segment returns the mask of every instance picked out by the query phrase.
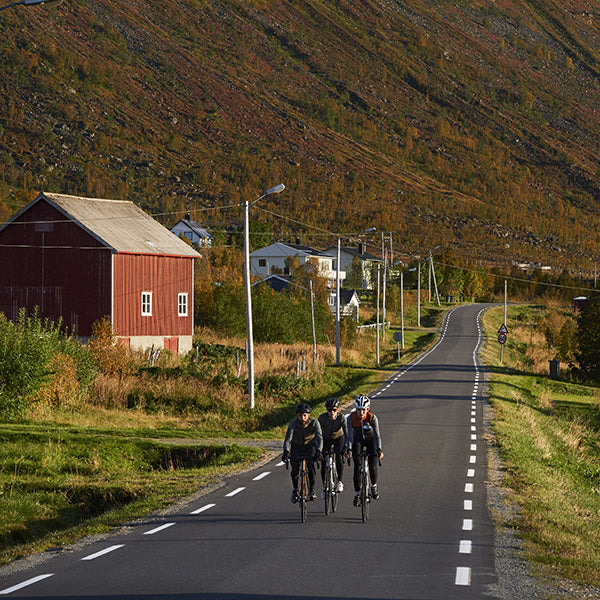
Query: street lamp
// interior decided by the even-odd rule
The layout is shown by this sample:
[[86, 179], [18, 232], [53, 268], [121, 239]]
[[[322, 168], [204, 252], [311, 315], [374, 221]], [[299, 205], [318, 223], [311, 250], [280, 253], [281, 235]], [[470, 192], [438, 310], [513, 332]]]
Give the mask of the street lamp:
[[244, 201], [244, 270], [246, 301], [247, 348], [248, 378], [249, 408], [254, 409], [254, 363], [253, 340], [252, 317], [251, 294], [250, 271], [249, 244], [249, 208], [254, 204], [266, 196], [283, 191], [286, 186], [282, 183], [265, 191], [262, 195], [252, 202]]
[[4, 10], [11, 7], [19, 5], [29, 6], [38, 5], [47, 5], [47, 7], [56, 6], [62, 3], [63, 0], [18, 0], [20, 1], [13, 2], [7, 5], [0, 7], [0, 11]]

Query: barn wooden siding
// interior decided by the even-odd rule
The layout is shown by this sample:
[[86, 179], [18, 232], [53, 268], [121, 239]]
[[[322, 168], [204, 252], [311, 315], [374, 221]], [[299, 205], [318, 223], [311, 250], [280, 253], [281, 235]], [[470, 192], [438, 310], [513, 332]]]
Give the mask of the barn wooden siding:
[[[119, 253], [114, 256], [114, 328], [118, 335], [125, 333], [130, 336], [168, 336], [193, 335], [193, 258], [161, 255], [146, 255]], [[152, 316], [141, 316], [141, 292], [152, 292]], [[188, 314], [185, 318], [178, 316], [178, 297], [180, 293], [188, 293]]]
[[91, 325], [100, 316], [111, 316], [111, 282], [110, 275], [111, 251], [49, 204], [41, 201], [3, 230], [0, 239], [0, 267], [2, 271], [0, 282], [0, 309], [11, 321], [17, 318], [19, 308], [26, 307], [30, 312], [37, 305], [42, 316], [57, 321], [61, 316], [65, 326], [78, 335], [85, 337], [91, 335]]

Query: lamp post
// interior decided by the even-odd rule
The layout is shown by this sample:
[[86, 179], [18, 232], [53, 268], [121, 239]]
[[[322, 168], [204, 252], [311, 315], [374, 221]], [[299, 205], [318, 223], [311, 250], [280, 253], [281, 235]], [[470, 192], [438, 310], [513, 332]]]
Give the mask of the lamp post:
[[47, 5], [48, 7], [55, 6], [61, 4], [63, 0], [18, 0], [20, 1], [13, 2], [7, 5], [0, 7], [0, 11], [4, 10], [11, 7], [19, 5], [29, 6], [38, 5]]
[[[404, 287], [403, 281], [404, 277], [404, 271], [401, 271], [401, 346], [403, 350], [405, 348], [404, 335], [404, 305], [403, 301]], [[417, 269], [413, 268], [406, 272], [412, 272]]]
[[247, 348], [248, 380], [249, 408], [254, 409], [254, 363], [253, 340], [251, 293], [250, 270], [249, 245], [249, 208], [254, 204], [266, 196], [283, 191], [285, 188], [284, 184], [280, 184], [265, 191], [262, 195], [252, 202], [244, 201], [244, 272], [246, 299]]
[[[340, 287], [340, 272], [341, 250], [341, 239], [339, 236], [337, 239], [336, 266], [336, 304], [335, 311], [336, 333], [336, 366], [340, 366], [340, 298], [341, 294]], [[371, 227], [357, 234], [357, 237], [364, 234], [376, 231], [376, 227]]]

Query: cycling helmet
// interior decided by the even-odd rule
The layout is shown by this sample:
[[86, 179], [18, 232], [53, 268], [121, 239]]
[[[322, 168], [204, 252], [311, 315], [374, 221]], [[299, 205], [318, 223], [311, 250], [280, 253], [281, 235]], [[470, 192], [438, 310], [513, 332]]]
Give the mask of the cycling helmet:
[[306, 403], [301, 403], [297, 405], [296, 410], [296, 414], [303, 413], [311, 413], [311, 407]]
[[328, 398], [330, 399], [326, 400], [325, 405], [326, 409], [336, 409], [339, 407], [340, 403], [338, 399], [334, 398]]
[[371, 400], [369, 396], [364, 394], [361, 394], [356, 398], [354, 403], [356, 408], [359, 409], [369, 409]]

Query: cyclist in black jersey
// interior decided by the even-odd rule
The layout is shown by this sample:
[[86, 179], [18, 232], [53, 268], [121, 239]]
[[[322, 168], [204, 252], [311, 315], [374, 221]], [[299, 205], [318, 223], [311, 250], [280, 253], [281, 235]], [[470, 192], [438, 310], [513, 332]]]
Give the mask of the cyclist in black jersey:
[[[318, 418], [321, 427], [323, 438], [323, 450], [329, 452], [333, 444], [335, 454], [336, 468], [338, 476], [337, 488], [333, 491], [338, 492], [343, 492], [344, 455], [346, 452], [347, 426], [346, 418], [339, 411], [340, 402], [335, 398], [330, 398], [325, 402], [326, 412], [322, 413]], [[321, 476], [324, 485], [326, 465], [324, 458], [321, 464]]]
[[353, 458], [354, 466], [354, 475], [353, 480], [355, 492], [355, 497], [353, 501], [354, 506], [360, 506], [360, 461], [359, 454], [365, 448], [369, 454], [369, 467], [371, 479], [371, 485], [370, 495], [374, 500], [379, 497], [377, 482], [378, 478], [378, 459], [383, 458], [382, 444], [377, 417], [370, 410], [371, 399], [366, 395], [362, 394], [355, 399], [355, 409], [347, 416], [348, 433], [347, 447]]
[[300, 463], [303, 458], [307, 459], [307, 465], [309, 484], [309, 500], [316, 500], [314, 486], [316, 470], [315, 461], [320, 460], [323, 446], [323, 441], [321, 427], [318, 421], [310, 416], [311, 408], [307, 403], [300, 403], [296, 408], [296, 418], [289, 423], [284, 442], [282, 459], [286, 462], [290, 460], [292, 468], [291, 475], [293, 486], [291, 501], [294, 503], [298, 501], [298, 483]]

